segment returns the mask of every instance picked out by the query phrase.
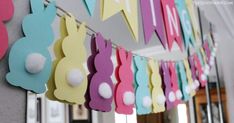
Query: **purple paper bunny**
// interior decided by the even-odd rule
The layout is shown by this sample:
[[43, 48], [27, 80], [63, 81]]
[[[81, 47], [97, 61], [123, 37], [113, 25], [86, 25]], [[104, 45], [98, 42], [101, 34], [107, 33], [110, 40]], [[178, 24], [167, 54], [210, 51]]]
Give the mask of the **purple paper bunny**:
[[111, 76], [113, 72], [113, 64], [111, 60], [112, 48], [111, 42], [104, 39], [100, 33], [97, 33], [96, 38], [96, 44], [98, 49], [98, 53], [95, 58], [94, 61], [96, 72], [92, 77], [90, 83], [89, 92], [90, 96], [90, 100], [89, 104], [90, 108], [96, 110], [106, 112], [111, 111], [111, 105], [113, 98], [113, 83], [111, 79]]

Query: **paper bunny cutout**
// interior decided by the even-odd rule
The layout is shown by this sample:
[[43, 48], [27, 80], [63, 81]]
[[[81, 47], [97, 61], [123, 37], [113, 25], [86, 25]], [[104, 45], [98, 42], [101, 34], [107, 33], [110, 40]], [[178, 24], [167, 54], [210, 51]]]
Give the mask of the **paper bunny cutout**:
[[118, 66], [116, 69], [116, 78], [118, 82], [116, 86], [115, 92], [115, 96], [116, 112], [122, 114], [132, 114], [135, 101], [135, 97], [133, 85], [133, 71], [131, 70], [132, 58], [132, 53], [128, 52], [127, 52], [122, 48], [118, 48], [116, 54], [118, 65]]
[[183, 96], [178, 84], [178, 78], [176, 68], [175, 63], [174, 63], [171, 61], [168, 62], [168, 67], [170, 75], [171, 85], [172, 89], [175, 94], [175, 99], [174, 104], [175, 106], [179, 104], [180, 103], [181, 103], [182, 96]]
[[169, 110], [173, 108], [174, 107], [174, 103], [176, 99], [176, 96], [172, 88], [171, 80], [169, 70], [166, 62], [162, 61], [161, 64], [161, 75], [163, 79], [164, 85], [165, 90], [164, 88], [166, 99], [166, 106], [167, 110]]
[[207, 61], [210, 61], [211, 56], [211, 52], [208, 41], [205, 41], [203, 45], [203, 49], [205, 50], [205, 53], [207, 57]]
[[48, 79], [47, 87], [48, 89], [46, 93], [47, 98], [54, 101], [61, 101], [59, 100], [54, 96], [54, 92], [56, 88], [55, 81], [55, 77], [54, 79], [55, 74], [55, 70], [58, 63], [63, 57], [65, 57], [63, 52], [62, 49], [62, 44], [65, 37], [68, 36], [67, 30], [66, 27], [65, 16], [64, 16], [60, 18], [60, 36], [61, 38], [56, 41], [53, 48], [55, 56], [56, 57], [54, 61], [53, 60], [52, 71], [50, 77], [49, 81]]
[[96, 38], [94, 34], [93, 34], [91, 38], [90, 47], [91, 51], [91, 55], [89, 57], [87, 61], [87, 65], [89, 72], [88, 77], [87, 75], [88, 83], [88, 84], [85, 96], [85, 105], [87, 109], [91, 109], [91, 106], [90, 108], [89, 103], [91, 99], [90, 100], [90, 95], [89, 90], [90, 92], [90, 86], [91, 80], [94, 74], [97, 72], [95, 67], [94, 60], [95, 62], [95, 57], [98, 53], [98, 50], [96, 46]]
[[178, 73], [178, 77], [180, 89], [182, 91], [183, 97], [182, 99], [185, 101], [188, 101], [190, 98], [190, 92], [189, 94], [187, 90], [186, 92], [186, 88], [188, 87], [188, 82], [185, 69], [184, 65], [182, 61], [180, 61], [175, 65], [177, 65]]
[[141, 115], [150, 113], [151, 111], [152, 103], [151, 96], [149, 88], [149, 80], [147, 72], [147, 64], [146, 59], [142, 58], [139, 56], [135, 56], [134, 59], [134, 63], [136, 70], [135, 69], [135, 74], [136, 90], [135, 89], [136, 97], [136, 102], [137, 114]]
[[185, 67], [186, 73], [188, 84], [188, 86], [186, 88], [186, 93], [189, 93], [191, 97], [195, 96], [195, 89], [193, 87], [194, 84], [193, 83], [192, 75], [190, 67], [187, 59], [184, 59], [183, 62]]
[[199, 80], [198, 82], [199, 78], [196, 74], [196, 71], [195, 62], [193, 58], [193, 56], [190, 56], [188, 60], [189, 60], [189, 63], [192, 74], [191, 72], [192, 76], [192, 78], [194, 82], [192, 86], [193, 91], [194, 90], [198, 90], [199, 86], [200, 88], [200, 84]]
[[53, 31], [51, 25], [56, 15], [56, 10], [54, 2], [50, 4], [45, 8], [42, 0], [31, 0], [31, 8], [33, 13], [25, 17], [22, 25], [25, 36], [16, 42], [11, 49], [9, 56], [9, 67], [10, 71], [6, 77], [7, 81], [12, 85], [21, 87], [27, 90], [30, 90], [36, 93], [43, 93], [46, 89], [45, 85], [49, 78], [51, 72], [51, 68], [52, 64], [50, 54], [48, 48], [54, 40]]
[[154, 113], [157, 113], [165, 111], [165, 103], [166, 99], [162, 88], [162, 79], [160, 74], [158, 62], [153, 61], [155, 60], [151, 60], [149, 61], [150, 81], [152, 86], [152, 90], [151, 92], [152, 96], [153, 110]]
[[113, 72], [113, 64], [111, 60], [112, 49], [112, 45], [110, 41], [106, 41], [99, 32], [96, 35], [96, 43], [98, 50], [98, 54], [95, 56], [94, 63], [96, 71], [96, 72], [91, 79], [89, 90], [90, 98], [91, 99], [89, 103], [89, 105], [91, 109], [100, 111], [107, 112], [111, 111], [111, 104], [113, 100], [114, 87], [113, 83], [111, 79], [111, 76]]
[[14, 13], [14, 8], [13, 1], [11, 0], [1, 0], [0, 3], [0, 59], [2, 59], [2, 58], [5, 54], [7, 50], [8, 46], [8, 33], [6, 28], [3, 22], [5, 21], [9, 21], [12, 17]]
[[193, 59], [195, 62], [195, 67], [198, 75], [196, 76], [198, 76], [197, 79], [198, 77], [202, 88], [203, 87], [205, 86], [207, 82], [207, 78], [206, 78], [205, 74], [203, 74], [202, 66], [201, 63], [201, 59], [200, 61], [197, 54], [195, 54], [193, 55]]
[[55, 97], [61, 100], [71, 103], [79, 104], [83, 104], [85, 100], [84, 96], [87, 86], [87, 80], [85, 70], [83, 66], [83, 62], [84, 64], [86, 60], [86, 52], [84, 44], [85, 39], [86, 35], [86, 30], [85, 23], [82, 23], [79, 27], [79, 29], [77, 29], [77, 25], [74, 16], [71, 15], [71, 17], [66, 17], [65, 19], [68, 36], [66, 36], [62, 42], [62, 50], [64, 54], [65, 58], [64, 56], [58, 63], [55, 70], [55, 81], [56, 89], [54, 93]]

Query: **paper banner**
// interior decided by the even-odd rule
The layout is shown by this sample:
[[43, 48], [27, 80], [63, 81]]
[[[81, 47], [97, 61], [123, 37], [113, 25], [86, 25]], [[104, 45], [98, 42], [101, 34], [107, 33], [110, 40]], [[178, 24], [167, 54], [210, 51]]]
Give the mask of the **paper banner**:
[[176, 106], [180, 103], [181, 103], [182, 96], [183, 96], [181, 91], [178, 85], [178, 80], [176, 68], [175, 63], [174, 64], [171, 60], [168, 64], [169, 71], [171, 80], [172, 89], [175, 94], [175, 98], [174, 105]]
[[10, 71], [6, 77], [7, 81], [12, 85], [21, 87], [27, 90], [30, 90], [36, 93], [41, 93], [45, 92], [46, 88], [45, 84], [46, 84], [50, 76], [52, 64], [50, 54], [47, 48], [50, 46], [54, 39], [53, 32], [51, 25], [56, 15], [56, 10], [54, 2], [50, 4], [45, 8], [42, 0], [30, 0], [31, 4], [32, 14], [28, 15], [24, 18], [22, 26], [25, 37], [20, 39], [15, 43], [11, 49], [9, 56], [9, 67]]
[[191, 70], [187, 59], [184, 59], [183, 62], [185, 67], [186, 73], [188, 84], [186, 88], [186, 92], [190, 94], [191, 97], [195, 96], [195, 88], [193, 88], [193, 82]]
[[68, 17], [67, 15], [65, 19], [66, 23], [66, 27], [68, 35], [66, 36], [62, 42], [62, 50], [64, 54], [65, 58], [64, 56], [58, 63], [55, 70], [55, 81], [56, 89], [54, 93], [55, 97], [59, 99], [70, 103], [83, 104], [85, 100], [84, 96], [87, 86], [87, 80], [84, 67], [83, 68], [83, 63], [85, 63], [86, 59], [86, 50], [84, 44], [85, 39], [86, 35], [86, 30], [85, 23], [82, 23], [79, 28], [80, 29], [77, 29], [77, 25], [74, 16], [70, 15], [73, 17]]
[[195, 42], [192, 28], [190, 17], [187, 10], [185, 2], [185, 0], [175, 0], [175, 2], [178, 12], [179, 15], [183, 33], [184, 41], [185, 49], [187, 50], [189, 47], [190, 46], [194, 47], [195, 46]]
[[134, 64], [136, 68], [135, 75], [135, 81], [137, 85], [135, 93], [136, 93], [136, 102], [137, 114], [141, 115], [145, 114], [149, 114], [151, 111], [152, 103], [150, 91], [149, 86], [149, 80], [147, 72], [147, 63], [146, 59], [142, 58], [139, 56], [135, 56], [134, 59]]
[[211, 52], [208, 41], [205, 41], [203, 45], [203, 49], [205, 50], [205, 53], [207, 57], [207, 60], [210, 61], [211, 56]]
[[180, 23], [177, 11], [175, 5], [174, 0], [161, 0], [163, 13], [164, 19], [164, 23], [166, 31], [168, 44], [169, 50], [171, 50], [174, 40], [177, 43], [181, 50], [181, 51], [183, 50], [182, 41], [180, 26]]
[[56, 41], [53, 48], [55, 56], [56, 57], [54, 61], [53, 60], [52, 70], [49, 81], [48, 81], [47, 85], [47, 89], [48, 89], [46, 93], [47, 98], [54, 101], [61, 101], [59, 100], [54, 96], [54, 92], [56, 88], [54, 77], [55, 75], [55, 69], [59, 61], [64, 57], [65, 57], [63, 52], [62, 49], [62, 44], [65, 37], [68, 36], [67, 29], [66, 30], [65, 16], [64, 16], [60, 18], [60, 39]]
[[186, 75], [186, 73], [184, 65], [182, 61], [180, 61], [176, 64], [177, 66], [178, 76], [180, 88], [181, 92], [182, 90], [183, 95], [183, 99], [184, 101], [188, 101], [190, 99], [190, 95], [189, 91], [185, 91], [187, 90], [186, 88], [188, 87], [188, 83]]
[[200, 34], [199, 27], [196, 14], [195, 11], [195, 7], [193, 3], [193, 0], [185, 0], [188, 11], [191, 19], [192, 29], [193, 27], [193, 33], [195, 37], [195, 40], [198, 41], [200, 40]]
[[101, 7], [102, 19], [105, 20], [106, 20], [112, 16], [120, 12], [122, 13], [125, 20], [128, 25], [129, 29], [130, 29], [132, 34], [136, 41], [138, 41], [138, 15], [137, 0], [101, 0]]
[[6, 28], [3, 22], [5, 21], [9, 21], [12, 17], [14, 13], [14, 6], [12, 0], [1, 0], [0, 3], [0, 59], [2, 59], [6, 52], [8, 47], [8, 33]]
[[169, 110], [173, 108], [174, 107], [175, 95], [175, 94], [172, 89], [171, 84], [171, 80], [169, 70], [166, 62], [162, 61], [161, 64], [161, 75], [163, 79], [165, 90], [164, 90], [166, 98], [166, 106], [167, 110]]
[[152, 87], [152, 91], [151, 91], [153, 107], [153, 113], [157, 113], [165, 111], [165, 103], [166, 99], [164, 95], [164, 93], [162, 87], [162, 79], [160, 74], [158, 62], [153, 61], [155, 60], [150, 60], [149, 62], [150, 80]]
[[107, 112], [111, 111], [112, 107], [111, 109], [112, 100], [113, 100], [114, 87], [113, 83], [111, 79], [111, 76], [113, 72], [113, 64], [111, 60], [112, 50], [112, 46], [110, 41], [106, 41], [99, 32], [96, 36], [96, 44], [98, 48], [98, 53], [95, 57], [94, 62], [95, 68], [97, 72], [95, 73], [91, 79], [90, 84], [89, 90], [90, 98], [91, 99], [89, 103], [89, 105], [91, 109], [100, 111]]
[[133, 80], [134, 78], [133, 73], [131, 69], [132, 59], [132, 54], [131, 52], [127, 52], [122, 48], [118, 48], [117, 51], [116, 55], [118, 64], [118, 66], [116, 69], [116, 78], [118, 82], [115, 89], [115, 101], [116, 107], [115, 111], [120, 114], [132, 114], [135, 101], [135, 97], [133, 85]]
[[88, 11], [89, 15], [93, 16], [94, 10], [95, 10], [96, 0], [83, 0], [84, 3]]
[[90, 86], [91, 80], [93, 76], [97, 71], [96, 72], [95, 63], [94, 65], [95, 58], [98, 53], [98, 50], [96, 46], [96, 38], [94, 33], [91, 38], [90, 47], [91, 51], [91, 55], [89, 56], [87, 61], [87, 65], [89, 72], [88, 77], [87, 75], [88, 82], [87, 91], [86, 89], [85, 97], [86, 101], [85, 99], [85, 105], [87, 109], [91, 109], [91, 106], [90, 108], [89, 103], [91, 99], [90, 100], [90, 95], [89, 90], [90, 92]]
[[143, 21], [144, 35], [145, 43], [147, 44], [150, 40], [154, 32], [156, 33], [164, 48], [166, 48], [167, 44], [165, 35], [164, 34], [164, 30], [163, 19], [161, 7], [161, 0], [142, 0], [140, 1], [142, 17]]

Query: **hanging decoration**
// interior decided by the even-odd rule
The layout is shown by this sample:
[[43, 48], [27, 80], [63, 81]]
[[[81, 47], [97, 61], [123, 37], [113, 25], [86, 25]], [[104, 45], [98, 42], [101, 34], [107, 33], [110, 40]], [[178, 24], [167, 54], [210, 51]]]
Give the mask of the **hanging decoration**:
[[56, 15], [56, 10], [54, 2], [50, 4], [45, 9], [42, 0], [31, 0], [30, 2], [31, 4], [32, 14], [28, 15], [24, 18], [22, 26], [24, 31], [25, 37], [17, 41], [12, 47], [10, 51], [9, 58], [9, 67], [10, 71], [6, 77], [7, 81], [12, 85], [21, 87], [27, 90], [30, 90], [36, 93], [42, 93], [46, 91], [46, 87], [45, 85], [49, 78], [51, 72], [51, 68], [52, 64], [50, 55], [47, 47], [51, 45], [54, 37], [51, 25]]
[[133, 83], [133, 73], [131, 69], [132, 59], [132, 53], [130, 52], [126, 52], [124, 48], [119, 47], [117, 50], [116, 54], [118, 65], [118, 66], [116, 69], [116, 73], [117, 84], [115, 88], [115, 101], [116, 107], [115, 111], [120, 114], [132, 114], [135, 101], [135, 97]]
[[166, 48], [167, 44], [165, 35], [164, 34], [164, 30], [163, 19], [161, 7], [161, 0], [142, 0], [140, 1], [142, 17], [143, 24], [144, 34], [145, 44], [149, 43], [150, 39], [151, 39], [152, 35], [154, 32], [156, 33], [164, 48]]
[[13, 1], [11, 0], [1, 0], [0, 3], [0, 35], [1, 33], [0, 38], [0, 58], [1, 60], [4, 56], [8, 48], [8, 33], [6, 28], [4, 24], [5, 21], [9, 21], [13, 16], [14, 12], [14, 8]]
[[[96, 44], [96, 46], [98, 50], [98, 52], [94, 59], [94, 64], [96, 73], [93, 75], [90, 81], [89, 93], [90, 99], [89, 106], [91, 109], [100, 111], [107, 112], [111, 111], [111, 106], [113, 98], [114, 88], [113, 81], [112, 83], [111, 76], [113, 72], [113, 64], [111, 60], [112, 51], [112, 47], [111, 42], [104, 39], [100, 33], [97, 33], [95, 38]], [[102, 66], [104, 65], [105, 67]], [[92, 70], [91, 73], [93, 72]]]
[[165, 111], [165, 105], [166, 99], [164, 95], [164, 93], [162, 87], [162, 79], [160, 74], [158, 62], [155, 61], [151, 59], [149, 62], [150, 76], [150, 80], [152, 87], [151, 95], [152, 95], [153, 112], [153, 113], [157, 113]]
[[180, 23], [177, 11], [175, 5], [174, 0], [163, 0], [161, 1], [163, 13], [164, 18], [164, 22], [166, 31], [167, 39], [169, 50], [171, 50], [173, 45], [174, 40], [178, 45], [182, 52], [183, 48], [182, 43], [182, 38], [180, 34], [181, 32], [180, 27]]
[[177, 72], [175, 67], [176, 67], [174, 62], [170, 61], [168, 63], [168, 67], [170, 75], [170, 81], [171, 79], [170, 83], [172, 87], [171, 87], [175, 95], [174, 107], [175, 106], [176, 106], [180, 103], [181, 103], [182, 96], [183, 96], [181, 91], [178, 85], [178, 79]]
[[66, 26], [66, 22], [65, 18], [69, 18], [66, 16], [64, 16], [60, 18], [60, 39], [58, 39], [55, 43], [53, 48], [55, 56], [55, 60], [53, 61], [52, 70], [50, 77], [47, 84], [47, 89], [48, 89], [46, 93], [47, 98], [49, 98], [51, 100], [55, 101], [59, 101], [63, 102], [63, 101], [58, 99], [54, 96], [54, 92], [56, 89], [55, 80], [54, 75], [55, 77], [55, 70], [57, 65], [61, 59], [65, 57], [65, 56], [62, 49], [62, 45], [64, 40], [68, 35], [67, 29]]
[[142, 58], [138, 56], [136, 56], [134, 57], [135, 73], [135, 80], [136, 86], [135, 90], [136, 96], [136, 103], [137, 113], [140, 115], [147, 114], [151, 112], [152, 103], [151, 96], [149, 89], [149, 81], [147, 71], [147, 63], [146, 59]]
[[188, 85], [186, 87], [186, 93], [190, 94], [190, 98], [191, 97], [195, 96], [195, 89], [193, 87], [194, 85], [192, 77], [191, 70], [189, 64], [188, 59], [184, 59], [183, 61], [185, 68], [186, 74]]
[[163, 79], [165, 89], [164, 92], [165, 90], [166, 102], [166, 106], [167, 110], [169, 110], [173, 108], [174, 107], [174, 103], [176, 99], [175, 94], [172, 89], [171, 84], [171, 80], [169, 70], [166, 62], [162, 61], [161, 64], [161, 75]]
[[183, 101], [188, 101], [190, 99], [190, 95], [189, 91], [190, 92], [187, 79], [186, 74], [185, 68], [183, 62], [184, 61], [181, 61], [177, 62], [177, 67], [179, 79], [180, 88], [181, 92], [182, 90], [183, 98], [182, 97]]
[[86, 60], [86, 51], [84, 45], [84, 43], [86, 35], [86, 30], [85, 23], [82, 23], [79, 27], [79, 29], [77, 29], [76, 20], [75, 22], [74, 16], [71, 15], [71, 17], [66, 16], [65, 19], [67, 34], [68, 34], [64, 39], [62, 42], [62, 52], [64, 53], [64, 57], [59, 61], [55, 69], [54, 79], [55, 81], [56, 89], [54, 92], [54, 94], [57, 99], [65, 101], [70, 103], [83, 104], [85, 100], [84, 96], [87, 86], [87, 80], [84, 69], [83, 64]]
[[105, 20], [106, 20], [112, 16], [120, 12], [122, 13], [125, 20], [128, 25], [129, 29], [130, 29], [132, 34], [134, 38], [134, 39], [138, 41], [139, 36], [138, 35], [138, 15], [137, 0], [101, 0], [101, 7], [102, 19]]
[[195, 40], [198, 41], [200, 40], [200, 34], [199, 27], [197, 19], [195, 12], [195, 8], [193, 2], [193, 0], [185, 0], [185, 1], [189, 15], [191, 19], [191, 21], [194, 37], [195, 35]]
[[183, 34], [182, 32], [184, 39], [184, 43], [186, 51], [189, 47], [190, 46], [194, 47], [195, 43], [194, 35], [193, 35], [191, 22], [190, 17], [187, 10], [185, 1], [183, 0], [175, 0], [175, 2], [178, 12], [180, 19], [180, 23], [182, 27], [182, 30]]
[[84, 3], [86, 8], [87, 8], [88, 12], [90, 16], [93, 16], [94, 10], [95, 10], [96, 0], [83, 0]]
[[[207, 83], [208, 75], [215, 61], [215, 57], [217, 49], [217, 43], [213, 41], [211, 35], [207, 36], [201, 47], [192, 47], [196, 48], [193, 54], [188, 53], [188, 57], [178, 61], [160, 61], [146, 57], [135, 54], [123, 48], [104, 38], [101, 33], [97, 33], [91, 28], [85, 24], [75, 19], [73, 15], [66, 12], [67, 16], [62, 16], [56, 12], [55, 3], [49, 3], [45, 9], [42, 0], [30, 0], [31, 6], [32, 14], [26, 16], [22, 24], [25, 37], [16, 42], [11, 49], [9, 57], [9, 65], [10, 71], [6, 77], [7, 81], [11, 84], [36, 93], [44, 93], [46, 89], [45, 83], [48, 82], [46, 96], [52, 100], [70, 104], [83, 104], [90, 109], [109, 113], [112, 109], [112, 102], [115, 98], [115, 112], [122, 114], [133, 114], [134, 104], [138, 115], [150, 114], [151, 112], [156, 113], [171, 109], [184, 101], [187, 101], [196, 94], [199, 87], [204, 87]], [[170, 51], [175, 40], [182, 51], [182, 39], [180, 35], [180, 23], [177, 11], [173, 0], [149, 0], [145, 1], [141, 0], [141, 5], [146, 43], [148, 43], [153, 31], [157, 33], [164, 47], [168, 44]], [[124, 14], [129, 25], [136, 38], [138, 32], [137, 21], [137, 1], [124, 0], [124, 2], [119, 0], [102, 0], [103, 18], [106, 19], [120, 11]], [[181, 25], [184, 33], [185, 43], [185, 48], [190, 48], [188, 43], [193, 44], [190, 17], [193, 22], [191, 15], [188, 15], [184, 2], [180, 0], [176, 0], [177, 9], [180, 15], [181, 23], [187, 23]], [[54, 51], [56, 58], [52, 63], [48, 48], [51, 44], [53, 40], [53, 36], [51, 24], [54, 19], [56, 14], [61, 17], [60, 26], [60, 39], [55, 42]], [[112, 52], [112, 48], [116, 49], [117, 66], [115, 72], [117, 83], [114, 87], [111, 77], [114, 70], [114, 66], [111, 58]], [[90, 48], [91, 54], [86, 60], [86, 51], [84, 43], [87, 35], [91, 36]], [[162, 16], [164, 17], [164, 21], [167, 36], [164, 38], [163, 31]], [[84, 65], [87, 59], [88, 73], [87, 79]], [[159, 11], [160, 3], [162, 6], [162, 13]], [[95, 1], [83, 1], [89, 4]], [[133, 62], [134, 72], [132, 69], [132, 61]], [[89, 31], [90, 31], [96, 34], [90, 34]], [[165, 42], [167, 37], [169, 42]], [[79, 28], [76, 27], [79, 22]], [[159, 28], [157, 24], [161, 24]], [[150, 16], [146, 17], [149, 13]]]

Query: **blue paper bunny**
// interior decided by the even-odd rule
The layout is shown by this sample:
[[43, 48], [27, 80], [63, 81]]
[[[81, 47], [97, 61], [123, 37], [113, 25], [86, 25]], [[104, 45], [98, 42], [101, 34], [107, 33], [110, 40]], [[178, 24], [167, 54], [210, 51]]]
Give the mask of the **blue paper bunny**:
[[134, 57], [135, 73], [135, 79], [136, 85], [137, 85], [135, 89], [136, 97], [136, 104], [137, 112], [139, 115], [148, 114], [151, 112], [152, 108], [152, 103], [150, 91], [149, 84], [149, 80], [147, 71], [147, 63], [146, 59], [142, 58], [138, 56], [136, 56]]
[[42, 0], [30, 0], [32, 13], [28, 15], [24, 18], [22, 26], [25, 36], [17, 41], [12, 47], [9, 56], [9, 67], [10, 71], [7, 75], [6, 78], [9, 83], [15, 86], [18, 86], [36, 93], [43, 93], [46, 89], [45, 85], [49, 78], [51, 71], [52, 62], [51, 61], [51, 57], [48, 48], [52, 43], [54, 39], [53, 31], [51, 25], [56, 15], [56, 10], [54, 2], [50, 4], [45, 8]]

